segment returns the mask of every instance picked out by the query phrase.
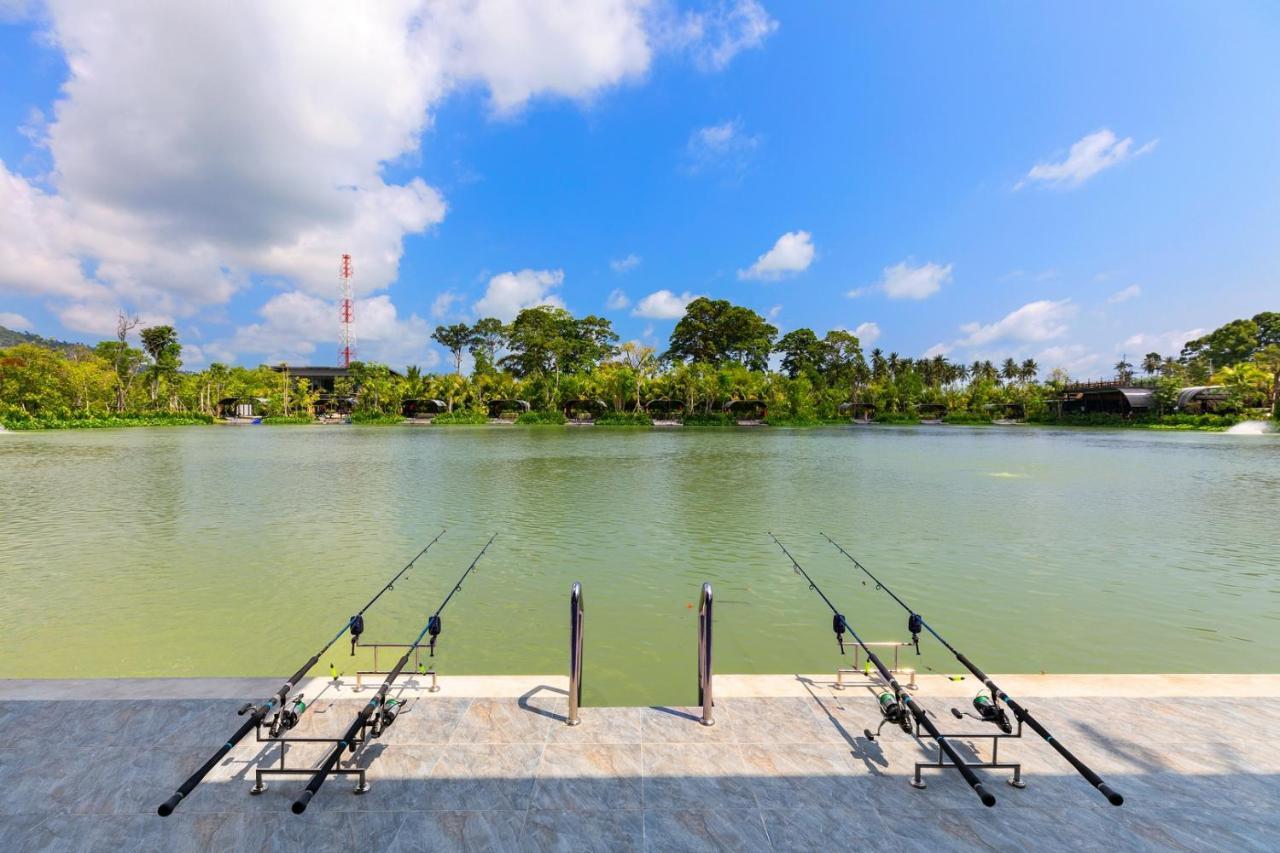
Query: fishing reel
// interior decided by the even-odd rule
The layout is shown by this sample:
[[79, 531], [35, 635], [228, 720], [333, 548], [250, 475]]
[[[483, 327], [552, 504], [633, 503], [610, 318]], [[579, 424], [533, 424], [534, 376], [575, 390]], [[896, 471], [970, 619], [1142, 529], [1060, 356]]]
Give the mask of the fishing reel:
[[402, 709], [405, 702], [398, 699], [386, 699], [380, 705], [370, 732], [370, 736], [376, 738], [392, 725]]
[[968, 717], [996, 725], [1006, 734], [1012, 734], [1013, 726], [1005, 709], [998, 704], [986, 691], [980, 691], [972, 701], [973, 713], [963, 712], [956, 708], [952, 708], [952, 714], [958, 719]]
[[832, 627], [837, 639], [841, 655], [845, 654], [845, 647], [844, 636], [847, 626], [845, 618], [841, 613], [834, 613], [833, 618]]
[[905, 703], [900, 700], [898, 696], [889, 691], [882, 691], [877, 697], [879, 708], [883, 718], [873, 735], [869, 729], [864, 729], [864, 735], [868, 741], [874, 741], [886, 724], [898, 725], [907, 735], [914, 735], [911, 715]]
[[362, 614], [356, 614], [350, 621], [349, 630], [351, 637], [351, 656], [355, 656], [355, 652], [360, 636], [364, 630], [364, 620]]
[[279, 737], [283, 732], [293, 729], [298, 723], [301, 715], [306, 709], [307, 705], [302, 694], [299, 694], [293, 701], [292, 705], [288, 708], [282, 708], [274, 717], [269, 731], [272, 738]]

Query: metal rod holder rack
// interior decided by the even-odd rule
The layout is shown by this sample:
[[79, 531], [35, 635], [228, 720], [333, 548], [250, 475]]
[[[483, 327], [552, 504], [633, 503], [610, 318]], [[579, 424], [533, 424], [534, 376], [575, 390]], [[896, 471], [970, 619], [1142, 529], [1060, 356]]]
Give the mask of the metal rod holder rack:
[[583, 636], [584, 620], [584, 609], [581, 582], [574, 582], [571, 587], [570, 606], [570, 677], [566, 725], [577, 726], [581, 722], [579, 714], [582, 695]]
[[[362, 644], [357, 642], [356, 648], [367, 648], [372, 650], [373, 656], [373, 668], [369, 670], [360, 670], [355, 673], [355, 691], [362, 690], [362, 680], [364, 676], [389, 674], [390, 670], [380, 669], [379, 664], [379, 649], [384, 648], [392, 648], [399, 649], [410, 648], [413, 644], [401, 643], [382, 643]], [[421, 646], [414, 648], [413, 660], [414, 666], [414, 674], [430, 676], [432, 684], [427, 688], [430, 693], [439, 692], [439, 688], [437, 674], [434, 668], [424, 669], [420, 660]]]
[[[916, 689], [916, 670], [912, 668], [901, 668], [900, 663], [900, 652], [902, 648], [913, 646], [911, 642], [868, 642], [867, 646], [873, 648], [892, 648], [893, 663], [890, 669], [891, 672], [909, 675], [909, 681], [906, 686], [911, 689]], [[847, 685], [844, 679], [846, 675], [870, 675], [860, 667], [862, 650], [858, 644], [844, 644], [853, 646], [853, 663], [851, 667], [841, 667], [836, 670], [836, 678], [835, 689], [842, 689]]]
[[698, 701], [702, 709], [701, 724], [705, 726], [714, 726], [713, 711], [713, 679], [712, 656], [713, 597], [712, 586], [708, 581], [702, 585], [698, 611]]
[[[335, 745], [340, 742], [340, 738], [306, 737], [282, 737], [262, 736], [264, 723], [259, 723], [255, 733], [257, 743], [279, 744], [280, 748], [278, 765], [274, 767], [255, 767], [255, 783], [248, 793], [258, 795], [268, 789], [264, 776], [310, 776], [316, 772], [315, 766], [299, 767], [287, 767], [286, 762], [288, 746], [293, 743], [323, 743]], [[335, 775], [356, 775], [358, 779], [352, 793], [358, 795], [366, 793], [369, 789], [366, 774], [368, 768], [360, 767], [344, 768], [336, 767], [330, 772]], [[366, 742], [366, 728], [362, 728], [359, 735], [351, 745], [353, 754]]]
[[[1021, 762], [1001, 763], [998, 757], [999, 742], [1004, 739], [1020, 739], [1022, 735], [1022, 721], [1018, 720], [1015, 731], [1011, 733], [942, 733], [947, 740], [966, 739], [990, 739], [992, 743], [990, 761], [966, 762], [970, 768], [985, 769], [1012, 769], [1014, 774], [1007, 781], [1010, 786], [1020, 789], [1027, 787], [1021, 773]], [[943, 751], [939, 749], [936, 761], [915, 763], [914, 776], [910, 781], [912, 787], [923, 790], [927, 788], [927, 784], [922, 777], [922, 769], [958, 769], [956, 765], [946, 760]], [[915, 721], [915, 738], [921, 740], [919, 722]], [[923, 740], [932, 741], [932, 737], [926, 736]]]

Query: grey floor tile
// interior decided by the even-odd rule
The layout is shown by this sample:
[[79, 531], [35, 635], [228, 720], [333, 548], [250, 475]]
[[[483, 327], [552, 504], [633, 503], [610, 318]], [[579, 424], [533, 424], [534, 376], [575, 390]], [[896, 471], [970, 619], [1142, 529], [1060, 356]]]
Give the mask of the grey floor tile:
[[598, 851], [602, 853], [623, 853], [643, 850], [644, 826], [643, 812], [636, 810], [553, 810], [534, 809], [528, 813], [520, 840], [520, 849], [566, 853], [573, 851]]
[[548, 744], [544, 749], [538, 769], [533, 804], [536, 809], [638, 809], [642, 806], [641, 746], [637, 744]]
[[707, 810], [682, 810], [646, 809], [644, 813], [645, 848], [652, 851], [736, 851], [769, 849], [770, 845], [760, 811], [753, 809]]
[[697, 808], [702, 809], [737, 809], [758, 807], [751, 780], [738, 745], [706, 744], [645, 744], [643, 753], [644, 773], [644, 803], [646, 808], [667, 809]]

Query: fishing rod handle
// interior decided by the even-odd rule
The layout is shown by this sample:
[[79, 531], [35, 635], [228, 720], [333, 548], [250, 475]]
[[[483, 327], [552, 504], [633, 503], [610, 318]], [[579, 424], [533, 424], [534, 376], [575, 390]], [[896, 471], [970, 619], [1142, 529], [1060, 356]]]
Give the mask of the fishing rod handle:
[[204, 778], [231, 750], [241, 740], [259, 724], [261, 717], [255, 715], [240, 727], [222, 747], [218, 750], [196, 771], [188, 779], [182, 783], [172, 796], [157, 808], [157, 814], [162, 817], [167, 817], [175, 810], [182, 800], [186, 798]]
[[993, 807], [996, 803], [996, 797], [988, 792], [982, 782], [945, 737], [937, 729], [928, 718], [926, 714], [909, 695], [904, 694], [904, 699], [908, 707], [919, 724], [935, 739], [942, 750], [951, 760], [963, 778], [979, 797], [984, 806]]
[[354, 742], [356, 736], [383, 699], [393, 683], [407, 664], [413, 649], [411, 648], [402, 657], [388, 675], [376, 693], [362, 709], [323, 763], [314, 774], [303, 792], [291, 806], [292, 813], [300, 815], [306, 811], [308, 805], [339, 761], [344, 750]]

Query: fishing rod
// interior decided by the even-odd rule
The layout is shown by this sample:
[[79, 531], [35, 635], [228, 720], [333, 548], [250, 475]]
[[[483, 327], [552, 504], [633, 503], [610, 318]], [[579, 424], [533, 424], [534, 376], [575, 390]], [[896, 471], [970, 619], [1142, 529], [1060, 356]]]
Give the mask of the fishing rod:
[[386, 696], [412, 655], [422, 644], [424, 637], [430, 635], [429, 648], [433, 658], [436, 644], [442, 629], [441, 613], [496, 538], [496, 532], [484, 546], [458, 580], [417, 637], [390, 671], [376, 693], [357, 715], [355, 719], [314, 774], [303, 792], [291, 807], [293, 814], [302, 814], [341, 758], [343, 751], [349, 747], [353, 754], [361, 741], [355, 739], [368, 726], [370, 717], [378, 713], [368, 733], [373, 737], [378, 737], [396, 720], [399, 702], [395, 700], [387, 701]]
[[197, 770], [181, 784], [172, 796], [157, 808], [157, 813], [162, 817], [168, 817], [219, 762], [275, 709], [276, 715], [271, 725], [271, 733], [273, 737], [296, 725], [300, 715], [306, 708], [301, 696], [296, 697], [292, 707], [285, 709], [285, 702], [288, 695], [301, 679], [318, 663], [321, 656], [345, 633], [350, 631], [352, 640], [352, 656], [358, 639], [364, 628], [363, 614], [386, 593], [394, 588], [395, 584], [447, 531], [443, 528], [420, 552], [402, 568], [317, 652], [302, 666], [271, 696], [256, 706], [251, 702], [246, 703], [236, 711], [239, 716], [249, 715], [249, 719]]
[[[1109, 787], [1098, 775], [1065, 747], [1019, 703], [998, 687], [993, 680], [946, 640], [917, 613], [855, 558], [830, 537], [822, 533], [825, 538], [876, 584], [877, 588], [884, 591], [909, 613], [909, 627], [918, 651], [918, 634], [921, 629], [927, 630], [955, 656], [957, 660], [990, 690], [990, 698], [981, 694], [973, 701], [980, 719], [996, 723], [1007, 731], [1007, 719], [998, 704], [1001, 700], [1012, 710], [1016, 719], [1028, 726], [1047, 742], [1114, 806], [1121, 806], [1124, 801], [1123, 796]], [[1002, 717], [1006, 722], [1001, 725]]]
[[842, 653], [844, 653], [844, 632], [849, 633], [866, 654], [869, 660], [892, 689], [892, 695], [885, 691], [878, 696], [881, 712], [886, 721], [898, 724], [908, 735], [913, 734], [908, 712], [914, 719], [918, 727], [923, 727], [951, 760], [965, 781], [974, 791], [986, 807], [993, 807], [996, 802], [995, 796], [986, 790], [980, 779], [958, 753], [945, 736], [940, 733], [913, 697], [903, 689], [890, 671], [854, 630], [833, 604], [774, 534], [770, 531], [770, 536], [791, 562], [796, 572], [802, 575], [808, 582], [811, 589], [818, 593], [833, 613], [833, 628]]

